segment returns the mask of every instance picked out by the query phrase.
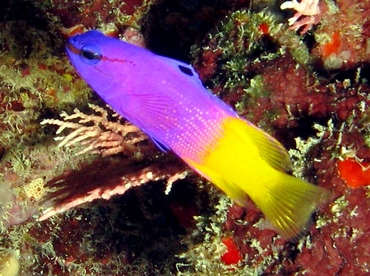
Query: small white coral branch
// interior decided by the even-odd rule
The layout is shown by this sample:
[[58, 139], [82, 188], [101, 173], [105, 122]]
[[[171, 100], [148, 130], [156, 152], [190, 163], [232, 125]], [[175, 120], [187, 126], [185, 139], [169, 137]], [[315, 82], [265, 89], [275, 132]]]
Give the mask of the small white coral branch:
[[287, 20], [290, 26], [290, 29], [297, 30], [303, 27], [302, 31], [299, 33], [303, 34], [306, 33], [310, 29], [311, 29], [313, 25], [318, 23], [318, 19], [316, 15], [320, 14], [319, 0], [303, 0], [299, 2], [296, 0], [291, 1], [287, 1], [281, 4], [280, 8], [283, 10], [286, 9], [293, 9], [297, 11], [294, 16]]
[[[120, 121], [121, 117], [117, 114], [113, 113], [112, 117], [118, 121], [111, 121], [108, 117], [108, 111], [96, 105], [90, 104], [88, 105], [94, 112], [94, 114], [86, 114], [77, 109], [74, 109], [74, 113], [69, 115], [65, 111], [60, 115], [64, 120], [50, 119], [46, 119], [41, 122], [42, 125], [49, 124], [60, 126], [55, 134], [60, 134], [65, 130], [72, 130], [72, 132], [65, 136], [58, 136], [54, 139], [61, 142], [59, 144], [60, 147], [72, 145], [78, 143], [85, 147], [76, 154], [82, 154], [88, 152], [101, 154], [102, 156], [106, 156], [122, 152], [126, 149], [131, 149], [137, 143], [147, 139], [147, 136], [139, 130], [136, 126], [129, 124], [122, 124]], [[132, 135], [128, 138], [129, 135], [135, 133], [136, 135]]]

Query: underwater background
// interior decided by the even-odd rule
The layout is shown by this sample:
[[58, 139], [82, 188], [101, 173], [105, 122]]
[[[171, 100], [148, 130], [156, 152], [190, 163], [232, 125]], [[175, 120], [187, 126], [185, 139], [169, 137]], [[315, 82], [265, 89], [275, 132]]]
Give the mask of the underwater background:
[[[3, 0], [0, 9], [0, 275], [339, 275], [368, 275], [370, 271], [370, 189], [370, 86], [370, 1], [295, 1], [183, 0], [135, 0], [121, 1], [111, 0], [59, 1]], [[248, 208], [240, 207], [189, 168], [173, 155], [162, 153], [141, 131], [118, 116], [95, 95], [70, 65], [64, 49], [67, 37], [90, 29], [97, 29], [160, 54], [192, 64], [206, 87], [234, 108], [238, 113], [278, 139], [288, 150], [294, 165], [294, 175], [332, 191], [332, 197], [313, 214], [313, 221], [308, 232], [297, 240], [287, 241], [274, 231], [256, 206], [250, 200]], [[40, 222], [39, 217], [49, 210], [58, 213]]]

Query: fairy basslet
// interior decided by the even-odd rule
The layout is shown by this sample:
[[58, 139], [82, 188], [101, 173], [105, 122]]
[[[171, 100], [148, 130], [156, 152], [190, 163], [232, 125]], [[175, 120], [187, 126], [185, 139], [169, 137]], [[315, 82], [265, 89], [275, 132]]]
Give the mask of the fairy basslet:
[[279, 233], [288, 238], [295, 236], [305, 229], [313, 211], [329, 195], [326, 190], [289, 175], [290, 167], [289, 157], [283, 146], [275, 139], [246, 120], [239, 117], [233, 109], [205, 89], [193, 68], [188, 64], [154, 54], [147, 50], [108, 36], [94, 30], [70, 38], [67, 44], [66, 50], [72, 64], [80, 75], [100, 96], [108, 104], [117, 112], [147, 133], [162, 150], [171, 150], [200, 174], [216, 185], [240, 205], [245, 205], [248, 195], [263, 212]]

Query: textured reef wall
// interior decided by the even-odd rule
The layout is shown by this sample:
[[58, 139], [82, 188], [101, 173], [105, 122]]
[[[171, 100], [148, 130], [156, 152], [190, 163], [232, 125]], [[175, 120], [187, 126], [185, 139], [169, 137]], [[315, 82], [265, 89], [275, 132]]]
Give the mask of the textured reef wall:
[[[368, 220], [370, 213], [370, 97], [370, 3], [366, 1], [317, 1], [303, 0], [299, 3], [278, 1], [162, 1], [139, 0], [117, 1], [58, 1], [4, 0], [0, 8], [0, 273], [4, 275], [316, 275], [366, 275], [370, 273], [370, 227]], [[160, 152], [142, 132], [126, 122], [102, 103], [78, 76], [69, 63], [64, 51], [65, 38], [88, 29], [99, 29], [108, 34], [148, 48], [154, 52], [191, 63], [199, 73], [204, 84], [243, 116], [274, 136], [286, 146], [293, 161], [295, 175], [331, 191], [333, 196], [313, 215], [313, 223], [303, 236], [293, 241], [286, 241], [275, 232], [252, 202], [245, 209], [237, 205], [189, 169], [174, 156]], [[43, 221], [37, 220], [45, 211], [55, 215]]]

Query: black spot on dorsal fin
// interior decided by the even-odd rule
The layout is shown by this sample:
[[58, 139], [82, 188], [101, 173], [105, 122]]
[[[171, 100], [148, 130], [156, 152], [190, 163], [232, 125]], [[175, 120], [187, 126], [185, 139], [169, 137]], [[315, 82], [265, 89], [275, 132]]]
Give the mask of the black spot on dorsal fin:
[[192, 70], [191, 69], [191, 68], [186, 67], [182, 65], [178, 65], [179, 69], [184, 73], [189, 76], [193, 76], [194, 75]]

